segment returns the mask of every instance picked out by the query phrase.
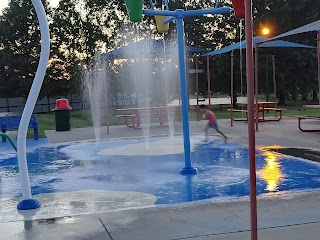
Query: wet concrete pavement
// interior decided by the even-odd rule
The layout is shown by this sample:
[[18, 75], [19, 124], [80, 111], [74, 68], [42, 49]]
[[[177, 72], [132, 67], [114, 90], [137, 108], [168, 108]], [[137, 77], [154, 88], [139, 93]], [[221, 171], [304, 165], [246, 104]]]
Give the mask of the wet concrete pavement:
[[[233, 239], [246, 240], [250, 239], [250, 219], [249, 198], [213, 202], [207, 202], [166, 206], [119, 210], [103, 213], [30, 221], [0, 223], [1, 239], [20, 240], [60, 239], [73, 240], [128, 240], [174, 240], [183, 239], [206, 240], [229, 240]], [[320, 208], [319, 204], [320, 198], [320, 191], [312, 191], [314, 192], [295, 193], [270, 196], [259, 196], [258, 201], [258, 215], [259, 239], [266, 240], [299, 240], [303, 239], [310, 240], [318, 240], [320, 233]]]
[[[296, 118], [284, 117], [284, 119], [278, 122], [264, 122], [259, 124], [259, 130], [256, 134], [256, 142], [257, 146], [279, 145], [286, 147], [302, 147], [320, 149], [320, 133], [302, 132], [298, 129], [298, 121]], [[51, 144], [56, 144], [79, 141], [95, 140], [94, 128], [79, 128], [77, 129], [71, 129], [71, 131], [65, 131], [59, 132], [52, 130], [45, 131], [48, 139]], [[248, 144], [247, 124], [244, 122], [234, 122], [233, 127], [230, 127], [230, 120], [218, 120], [220, 129], [229, 137], [229, 141], [244, 145]], [[101, 129], [101, 139], [128, 138], [144, 137], [143, 124], [141, 129], [134, 129], [122, 125], [118, 126], [110, 126], [110, 134], [108, 134], [106, 129]], [[169, 127], [167, 126], [162, 127], [157, 124], [152, 124], [149, 130], [151, 136], [165, 136], [169, 135]], [[190, 134], [203, 134], [203, 130], [207, 122], [203, 120], [201, 121], [194, 121], [190, 122]], [[174, 131], [175, 134], [182, 134], [182, 127], [180, 122], [175, 124]], [[305, 125], [310, 128], [317, 126], [318, 122], [310, 121]], [[221, 136], [213, 130], [210, 130], [210, 135]]]

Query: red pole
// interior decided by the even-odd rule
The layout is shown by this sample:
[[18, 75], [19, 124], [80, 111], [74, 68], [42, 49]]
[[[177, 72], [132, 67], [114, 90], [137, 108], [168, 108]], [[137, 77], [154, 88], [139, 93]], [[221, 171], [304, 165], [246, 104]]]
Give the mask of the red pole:
[[248, 130], [249, 148], [250, 182], [250, 208], [251, 230], [251, 240], [257, 240], [258, 236], [257, 231], [257, 208], [256, 185], [256, 170], [255, 147], [255, 140], [254, 117], [254, 94], [253, 59], [253, 42], [252, 19], [252, 0], [245, 0], [245, 24], [246, 46], [246, 64], [247, 86], [247, 96], [248, 118]]
[[211, 108], [211, 91], [210, 80], [211, 82], [210, 75], [210, 62], [209, 55], [207, 55], [207, 76], [208, 92], [209, 108], [210, 110]]
[[319, 91], [318, 96], [319, 104], [320, 106], [320, 31], [318, 31], [317, 36], [317, 49], [318, 65], [318, 85]]
[[234, 51], [231, 51], [231, 74], [230, 72], [231, 76], [231, 91], [230, 95], [231, 99], [231, 126], [233, 126], [233, 107], [234, 101], [233, 97], [234, 87]]
[[256, 131], [259, 131], [258, 125], [259, 121], [259, 113], [258, 96], [258, 44], [256, 44], [255, 47], [255, 61], [254, 68], [255, 68], [254, 72], [255, 76], [255, 85], [254, 83], [255, 89], [255, 102], [256, 118]]
[[277, 93], [276, 84], [276, 79], [275, 64], [275, 55], [272, 55], [272, 62], [273, 72], [273, 76], [274, 92], [274, 102], [277, 102], [276, 91]]
[[198, 70], [198, 56], [195, 57], [196, 73], [196, 88], [197, 106], [196, 104], [197, 110], [196, 108], [197, 114], [197, 121], [199, 121], [199, 108], [198, 104], [199, 106], [198, 100], [199, 102], [199, 85]]

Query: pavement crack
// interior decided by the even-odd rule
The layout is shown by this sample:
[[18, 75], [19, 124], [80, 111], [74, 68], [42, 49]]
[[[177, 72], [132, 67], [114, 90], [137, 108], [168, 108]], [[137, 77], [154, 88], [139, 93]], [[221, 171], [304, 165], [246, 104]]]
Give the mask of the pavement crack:
[[228, 210], [225, 208], [216, 203], [212, 203], [221, 209], [225, 211], [238, 218], [248, 223], [249, 223], [251, 222], [241, 217], [234, 213], [229, 210]]
[[96, 214], [95, 214], [99, 220], [102, 225], [109, 236], [111, 240], [113, 240], [113, 239], [110, 233], [103, 222], [102, 221], [100, 217]]

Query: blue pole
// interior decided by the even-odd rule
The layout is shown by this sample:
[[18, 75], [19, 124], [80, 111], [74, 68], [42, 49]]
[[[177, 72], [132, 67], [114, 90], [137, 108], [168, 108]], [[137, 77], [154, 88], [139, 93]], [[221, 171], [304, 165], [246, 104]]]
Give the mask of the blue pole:
[[197, 174], [197, 169], [191, 166], [190, 140], [189, 126], [188, 109], [187, 87], [186, 80], [185, 56], [184, 36], [183, 15], [183, 9], [177, 9], [176, 11], [177, 15], [176, 20], [178, 43], [179, 66], [180, 80], [180, 89], [182, 108], [182, 121], [183, 127], [184, 145], [184, 149], [185, 167], [180, 170], [180, 174]]
[[201, 9], [184, 11], [181, 9], [177, 9], [176, 11], [162, 10], [145, 10], [144, 8], [143, 13], [146, 15], [151, 16], [155, 15], [166, 16], [172, 16], [177, 17], [177, 14], [181, 15], [183, 19], [183, 17], [188, 17], [206, 14], [223, 14], [230, 13], [231, 9], [232, 8], [226, 7], [222, 7], [224, 8], [219, 8]]
[[152, 2], [152, 0], [148, 1], [150, 2], [151, 9], [154, 10], [153, 0]]
[[217, 0], [216, 3], [215, 8], [218, 8], [219, 6], [219, 4], [220, 0]]
[[175, 20], [175, 17], [170, 17], [166, 18], [163, 22], [165, 24], [169, 23]]
[[151, 16], [157, 15], [164, 16], [176, 16], [176, 12], [175, 11], [159, 10], [148, 10], [144, 9], [143, 12], [144, 15]]
[[204, 9], [190, 10], [186, 11], [183, 13], [184, 17], [193, 16], [208, 14], [223, 14], [230, 13], [230, 8], [226, 7], [222, 7], [224, 8], [218, 8]]

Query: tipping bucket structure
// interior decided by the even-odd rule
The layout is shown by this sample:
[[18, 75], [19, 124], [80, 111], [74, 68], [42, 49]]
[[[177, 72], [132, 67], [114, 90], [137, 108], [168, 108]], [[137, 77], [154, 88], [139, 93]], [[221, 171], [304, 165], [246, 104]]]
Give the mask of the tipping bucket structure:
[[240, 19], [244, 19], [245, 17], [245, 7], [244, 0], [232, 0], [233, 10], [234, 8], [234, 14], [236, 18]]
[[142, 20], [143, 6], [143, 0], [125, 0], [125, 2], [129, 16], [131, 22], [140, 22]]
[[154, 16], [156, 21], [157, 29], [158, 32], [160, 33], [164, 33], [168, 31], [169, 29], [169, 23], [165, 24], [163, 23], [164, 21], [167, 17], [168, 16]]

